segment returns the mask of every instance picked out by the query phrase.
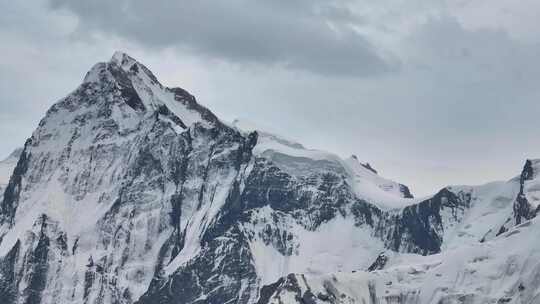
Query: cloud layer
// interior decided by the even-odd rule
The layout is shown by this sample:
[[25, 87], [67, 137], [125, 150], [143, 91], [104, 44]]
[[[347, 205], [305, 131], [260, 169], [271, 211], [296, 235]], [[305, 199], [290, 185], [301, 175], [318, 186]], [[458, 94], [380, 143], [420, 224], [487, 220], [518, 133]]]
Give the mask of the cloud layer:
[[83, 31], [98, 31], [116, 34], [136, 41], [149, 48], [173, 46], [186, 49], [203, 56], [242, 64], [247, 63], [258, 63], [273, 64], [325, 74], [355, 76], [366, 76], [384, 72], [392, 68], [380, 55], [372, 44], [362, 35], [354, 30], [354, 25], [362, 24], [362, 20], [345, 7], [334, 4], [330, 1], [308, 1], [304, 0], [282, 1], [251, 1], [247, 0], [225, 1], [177, 1], [173, 0], [161, 1], [77, 1], [53, 0], [51, 6], [56, 9], [66, 9], [76, 14], [81, 22], [80, 27]]

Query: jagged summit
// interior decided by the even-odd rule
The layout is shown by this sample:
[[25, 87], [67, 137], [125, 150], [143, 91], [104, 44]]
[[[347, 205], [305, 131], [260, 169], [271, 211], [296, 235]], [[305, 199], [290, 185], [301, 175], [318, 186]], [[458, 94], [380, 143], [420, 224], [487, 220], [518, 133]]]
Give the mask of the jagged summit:
[[155, 76], [148, 68], [138, 61], [126, 53], [120, 51], [116, 51], [111, 57], [108, 62], [100, 62], [94, 65], [87, 74], [83, 82], [90, 82], [99, 81], [99, 77], [100, 73], [103, 73], [103, 68], [109, 65], [114, 65], [120, 68], [126, 72], [132, 72], [136, 74], [141, 70], [156, 84], [161, 85]]
[[83, 86], [87, 85], [100, 90], [108, 90], [112, 86], [117, 89], [127, 105], [132, 108], [135, 112], [143, 114], [153, 114], [157, 112], [161, 118], [170, 121], [175, 128], [185, 129], [194, 123], [208, 123], [212, 124], [219, 123], [217, 117], [206, 108], [198, 103], [193, 95], [181, 88], [177, 87], [172, 88], [164, 87], [147, 67], [125, 53], [116, 51], [109, 61], [96, 64], [87, 74], [84, 80]]
[[123, 65], [127, 63], [136, 63], [137, 61], [126, 53], [121, 51], [115, 51], [112, 56], [110, 60], [110, 62], [114, 62], [120, 65]]

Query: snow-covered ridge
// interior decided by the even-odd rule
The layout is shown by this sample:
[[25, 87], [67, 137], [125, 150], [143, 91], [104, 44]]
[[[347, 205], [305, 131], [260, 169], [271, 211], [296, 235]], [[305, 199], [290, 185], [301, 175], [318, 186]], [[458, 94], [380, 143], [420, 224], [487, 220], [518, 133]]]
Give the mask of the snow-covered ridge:
[[[442, 240], [444, 240], [441, 252], [426, 256], [388, 251], [383, 252], [366, 271], [337, 272], [320, 275], [302, 273], [290, 274], [266, 286], [259, 303], [341, 303], [389, 303], [410, 304], [459, 303], [481, 304], [488, 303], [536, 303], [540, 301], [540, 247], [535, 240], [540, 232], [540, 220], [536, 216], [534, 205], [535, 185], [538, 181], [538, 161], [527, 160], [520, 176], [506, 181], [490, 183], [478, 186], [448, 186], [445, 190], [461, 199], [465, 204], [451, 209], [443, 208], [440, 215], [443, 220]], [[518, 219], [522, 222], [516, 225], [514, 221]]]
[[294, 176], [306, 176], [327, 170], [345, 174], [350, 182], [352, 188], [358, 197], [367, 201], [385, 210], [399, 208], [418, 203], [421, 199], [414, 199], [408, 187], [404, 185], [382, 177], [368, 164], [363, 164], [354, 155], [344, 160], [337, 155], [326, 151], [307, 149], [301, 144], [270, 132], [253, 123], [240, 120], [235, 120], [233, 124], [237, 129], [245, 131], [257, 131], [260, 135], [253, 154], [265, 157], [273, 161], [281, 168]]

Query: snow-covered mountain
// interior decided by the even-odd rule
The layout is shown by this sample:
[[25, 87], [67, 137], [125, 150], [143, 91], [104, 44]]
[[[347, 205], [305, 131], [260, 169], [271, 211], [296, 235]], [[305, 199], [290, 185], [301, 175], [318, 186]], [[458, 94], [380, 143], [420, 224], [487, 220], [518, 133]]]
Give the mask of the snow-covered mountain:
[[0, 201], [2, 200], [3, 194], [6, 187], [9, 182], [9, 179], [13, 171], [22, 152], [22, 148], [17, 148], [6, 158], [0, 162]]
[[343, 160], [338, 156], [329, 152], [307, 149], [302, 144], [267, 131], [252, 122], [246, 122], [242, 120], [235, 120], [232, 125], [240, 131], [249, 132], [255, 131], [259, 134], [257, 144], [253, 151], [255, 155], [269, 159], [283, 170], [292, 175], [299, 176], [303, 175], [307, 176], [316, 172], [331, 171], [343, 173], [356, 195], [383, 209], [391, 209], [414, 204], [413, 196], [407, 186], [384, 178], [378, 175], [376, 170], [368, 163], [361, 163], [355, 155]]
[[[369, 164], [360, 162], [355, 156], [345, 159], [331, 153], [308, 149], [299, 143], [240, 121], [224, 123], [182, 88], [165, 88], [147, 68], [124, 53], [115, 53], [110, 61], [94, 65], [77, 89], [51, 107], [16, 159], [0, 163], [10, 171], [0, 208], [0, 303], [377, 303], [490, 303], [534, 300], [538, 289], [534, 260], [537, 247], [532, 240], [539, 225], [534, 218], [539, 204], [538, 185], [539, 161], [527, 161], [521, 175], [509, 181], [477, 186], [449, 186], [426, 198], [414, 198], [407, 186], [382, 177]], [[514, 250], [499, 250], [512, 245]]]

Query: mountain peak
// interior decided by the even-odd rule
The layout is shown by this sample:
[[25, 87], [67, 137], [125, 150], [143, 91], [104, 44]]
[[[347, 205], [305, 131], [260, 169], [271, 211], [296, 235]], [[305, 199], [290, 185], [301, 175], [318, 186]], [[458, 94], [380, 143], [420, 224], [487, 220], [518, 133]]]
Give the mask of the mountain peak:
[[115, 51], [111, 58], [110, 62], [115, 62], [120, 63], [126, 60], [136, 61], [134, 59], [126, 53], [121, 51]]
[[[86, 75], [84, 79], [84, 83], [95, 82], [100, 82], [108, 78], [123, 78], [132, 76], [136, 76], [149, 79], [150, 84], [162, 87], [161, 83], [157, 79], [153, 73], [148, 68], [126, 53], [116, 50], [108, 62], [100, 62], [94, 65]], [[118, 67], [122, 71], [120, 74], [128, 73], [124, 75], [120, 75], [114, 71], [119, 71]]]
[[[187, 91], [179, 87], [169, 87], [162, 85], [152, 72], [144, 64], [122, 51], [115, 51], [110, 59], [95, 63], [85, 76], [82, 84], [73, 92], [52, 106], [44, 122], [54, 121], [49, 116], [54, 115], [61, 109], [81, 115], [110, 119], [116, 126], [126, 132], [132, 128], [137, 128], [137, 124], [150, 116], [169, 123], [177, 132], [181, 132], [193, 124], [198, 123], [214, 125], [219, 122], [218, 118], [207, 108], [197, 103], [196, 99]], [[59, 130], [53, 130], [58, 137], [63, 138]], [[85, 118], [84, 122], [95, 122], [96, 120], [89, 121]], [[96, 112], [91, 115], [92, 110]]]
[[117, 65], [126, 71], [130, 71], [137, 72], [138, 68], [132, 68], [135, 64], [142, 66], [139, 62], [132, 57], [130, 56], [126, 53], [120, 51], [116, 51], [112, 56], [109, 62]]

